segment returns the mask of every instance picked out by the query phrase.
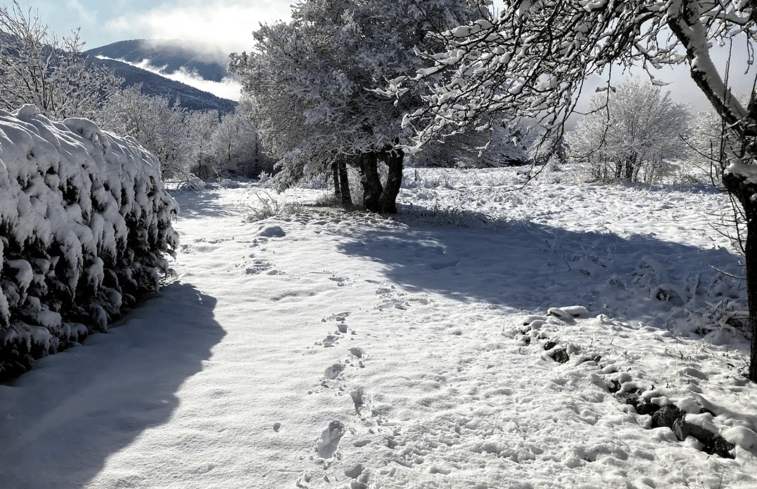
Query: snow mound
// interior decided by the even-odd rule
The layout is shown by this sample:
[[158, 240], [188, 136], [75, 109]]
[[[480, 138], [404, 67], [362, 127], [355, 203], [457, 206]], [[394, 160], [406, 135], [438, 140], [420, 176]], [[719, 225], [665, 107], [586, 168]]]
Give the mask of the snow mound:
[[57, 351], [81, 339], [93, 330], [106, 330], [108, 322], [142, 295], [158, 288], [161, 275], [169, 271], [163, 253], [172, 253], [178, 243], [178, 238], [170, 223], [179, 206], [163, 188], [158, 160], [132, 139], [119, 137], [103, 132], [92, 121], [71, 118], [58, 123], [47, 120], [33, 105], [26, 105], [13, 114], [0, 111], [0, 300], [0, 379], [16, 376], [29, 368], [32, 360]]
[[286, 232], [281, 226], [275, 225], [268, 225], [270, 226], [265, 226], [261, 228], [257, 235], [260, 237], [281, 238], [286, 236]]

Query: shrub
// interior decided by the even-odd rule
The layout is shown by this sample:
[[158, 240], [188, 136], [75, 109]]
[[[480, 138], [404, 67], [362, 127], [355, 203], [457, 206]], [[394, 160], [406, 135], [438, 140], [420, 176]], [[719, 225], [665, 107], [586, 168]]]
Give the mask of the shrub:
[[161, 278], [170, 272], [164, 254], [173, 252], [179, 241], [170, 221], [178, 211], [177, 203], [164, 191], [158, 160], [130, 138], [119, 138], [103, 131], [86, 119], [67, 119], [61, 122], [52, 122], [40, 114], [36, 106], [26, 105], [13, 114], [0, 110], [0, 294], [0, 379], [11, 378], [30, 368], [32, 360], [63, 349], [94, 331], [106, 331], [109, 322], [146, 293], [158, 290]]

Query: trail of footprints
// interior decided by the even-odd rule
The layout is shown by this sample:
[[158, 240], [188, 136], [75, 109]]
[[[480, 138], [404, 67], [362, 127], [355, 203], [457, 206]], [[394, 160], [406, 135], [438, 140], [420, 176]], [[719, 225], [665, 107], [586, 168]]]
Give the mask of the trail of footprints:
[[[308, 394], [331, 392], [336, 396], [348, 397], [354, 410], [351, 414], [355, 422], [331, 421], [315, 439], [310, 459], [316, 468], [305, 471], [297, 478], [295, 485], [301, 488], [315, 487], [322, 483], [334, 484], [351, 489], [368, 489], [372, 474], [370, 469], [359, 463], [345, 464], [343, 457], [343, 438], [349, 433], [350, 446], [361, 448], [372, 443], [379, 443], [391, 449], [402, 448], [400, 428], [388, 422], [384, 416], [391, 407], [376, 401], [373, 395], [359, 385], [350, 385], [350, 371], [367, 367], [371, 357], [359, 346], [351, 346], [348, 341], [360, 336], [347, 323], [350, 312], [341, 312], [322, 319], [330, 329], [323, 340], [315, 343], [324, 348], [343, 347], [345, 355], [342, 360], [327, 366], [317, 386], [310, 390]], [[545, 316], [526, 316], [514, 339], [524, 346], [539, 344], [543, 357], [559, 364], [567, 363], [573, 356], [573, 364], [592, 362], [597, 365], [598, 374], [591, 374], [592, 382], [608, 390], [620, 403], [630, 405], [640, 414], [649, 414], [653, 417], [649, 428], [669, 427], [681, 441], [690, 436], [699, 439], [702, 451], [733, 459], [734, 446], [717, 434], [685, 421], [685, 412], [674, 406], [661, 406], [651, 403], [627, 372], [620, 372], [615, 365], [602, 366], [600, 355], [583, 354], [580, 347], [570, 344], [561, 344], [547, 335], [548, 325], [575, 324], [576, 320], [589, 312], [581, 306], [549, 308]], [[408, 447], [391, 460], [408, 468], [417, 463], [423, 463], [423, 457], [434, 450], [421, 447]], [[430, 473], [448, 473], [453, 467], [443, 464], [430, 468]], [[454, 436], [460, 420], [450, 419], [449, 436]], [[481, 450], [499, 452], [500, 447], [481, 446]], [[391, 295], [395, 291], [379, 289], [378, 295]], [[517, 454], [525, 451], [512, 447]]]
[[[357, 419], [348, 425], [339, 420], [333, 420], [325, 427], [314, 442], [313, 451], [310, 457], [316, 468], [312, 470], [305, 470], [296, 480], [295, 487], [308, 488], [311, 484], [337, 482], [343, 485], [347, 480], [349, 489], [368, 489], [370, 470], [358, 463], [342, 467], [338, 471], [334, 466], [343, 459], [341, 450], [342, 440], [345, 434], [350, 433], [350, 444], [358, 449], [376, 441], [376, 436], [384, 440], [386, 433], [382, 425], [387, 420], [383, 417], [387, 407], [374, 401], [374, 396], [359, 385], [350, 385], [349, 371], [364, 368], [370, 357], [362, 347], [343, 344], [360, 335], [347, 324], [348, 312], [343, 312], [321, 319], [331, 327], [324, 339], [315, 343], [324, 348], [343, 347], [345, 355], [342, 360], [327, 366], [320, 379], [318, 385], [308, 391], [309, 395], [330, 392], [337, 396], [348, 398], [353, 409], [350, 414]], [[389, 440], [393, 433], [389, 433]]]
[[[360, 334], [348, 324], [349, 312], [339, 312], [323, 318], [321, 322], [329, 325], [325, 337], [314, 344], [318, 347], [343, 349], [345, 355], [341, 360], [325, 367], [317, 385], [307, 391], [309, 395], [332, 393], [336, 396], [348, 398], [352, 407], [350, 414], [354, 420], [347, 425], [341, 420], [330, 421], [314, 442], [313, 451], [310, 458], [317, 469], [306, 470], [296, 479], [296, 487], [306, 488], [323, 483], [337, 483], [350, 489], [368, 489], [372, 469], [365, 467], [360, 463], [345, 463], [340, 447], [344, 444], [342, 438], [349, 433], [349, 445], [358, 449], [370, 444], [378, 444], [392, 450], [403, 445], [400, 434], [400, 428], [387, 420], [386, 416], [391, 410], [391, 406], [380, 401], [380, 396], [367, 391], [364, 387], [350, 382], [350, 371], [365, 368], [371, 356], [361, 347], [351, 341], [360, 338]], [[407, 293], [398, 290], [394, 284], [372, 280], [365, 280], [377, 286], [376, 295], [378, 304], [374, 308], [379, 310], [396, 309], [401, 311], [413, 306], [427, 306], [434, 300], [423, 297], [408, 297]], [[340, 286], [349, 285], [352, 280], [332, 274], [329, 278]], [[412, 463], [403, 461], [401, 453], [396, 462], [403, 465]]]

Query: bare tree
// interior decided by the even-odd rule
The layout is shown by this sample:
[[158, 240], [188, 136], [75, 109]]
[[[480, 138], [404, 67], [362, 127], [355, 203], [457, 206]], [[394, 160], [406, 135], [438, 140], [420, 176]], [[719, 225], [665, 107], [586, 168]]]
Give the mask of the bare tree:
[[84, 44], [79, 37], [78, 29], [71, 36], [60, 39], [47, 28], [30, 8], [25, 12], [17, 1], [13, 0], [11, 5], [0, 7], [0, 108], [12, 111], [25, 104], [33, 104], [46, 116], [53, 119], [63, 119], [67, 117], [92, 117], [107, 98], [118, 90], [123, 81], [110, 71], [87, 62], [81, 50]]
[[111, 96], [108, 102], [97, 115], [97, 120], [101, 127], [121, 135], [132, 137], [159, 159], [161, 166], [161, 174], [165, 177], [182, 177], [190, 178], [189, 172], [196, 149], [196, 143], [192, 139], [192, 132], [188, 123], [189, 113], [177, 103], [171, 105], [166, 97], [145, 95], [141, 93], [141, 85], [134, 85]]

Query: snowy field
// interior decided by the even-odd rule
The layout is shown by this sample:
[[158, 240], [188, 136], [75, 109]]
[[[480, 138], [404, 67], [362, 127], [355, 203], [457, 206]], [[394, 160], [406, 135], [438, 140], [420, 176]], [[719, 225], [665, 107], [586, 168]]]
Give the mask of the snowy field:
[[[551, 172], [518, 192], [522, 179], [515, 169], [472, 171], [407, 169], [399, 216], [386, 218], [313, 205], [325, 191], [299, 190], [277, 195], [252, 183], [173, 193], [183, 209], [175, 226], [182, 238], [175, 267], [179, 279], [104, 335], [94, 335], [81, 345], [39, 361], [36, 369], [0, 389], [0, 485], [3, 489], [94, 488], [350, 488], [757, 488], [757, 387], [743, 379], [748, 344], [734, 319], [745, 306], [739, 257], [718, 226], [727, 198], [707, 187], [651, 188], [577, 183], [578, 177]], [[733, 459], [706, 453], [695, 436], [680, 441], [672, 429], [657, 426], [612, 391], [619, 390], [646, 405], [679, 407], [688, 423], [733, 442]]]

